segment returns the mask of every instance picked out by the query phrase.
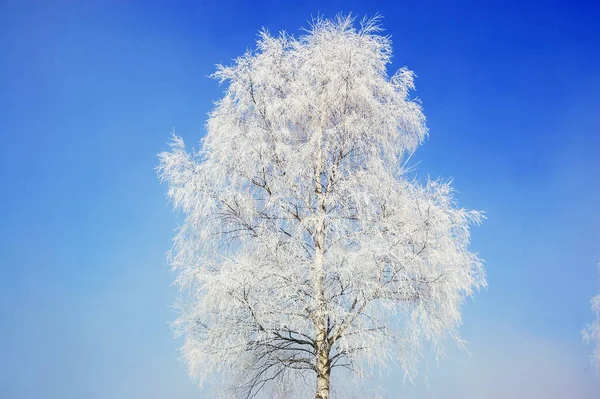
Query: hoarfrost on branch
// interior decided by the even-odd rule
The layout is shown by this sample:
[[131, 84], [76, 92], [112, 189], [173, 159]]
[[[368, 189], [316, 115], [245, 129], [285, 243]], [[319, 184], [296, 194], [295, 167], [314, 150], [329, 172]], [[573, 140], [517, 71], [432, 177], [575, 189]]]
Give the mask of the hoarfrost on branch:
[[171, 151], [160, 154], [160, 177], [169, 184], [168, 194], [175, 207], [186, 215], [176, 235], [170, 259], [185, 297], [176, 326], [185, 337], [183, 353], [192, 374], [200, 383], [211, 373], [223, 372], [236, 396], [252, 397], [267, 385], [276, 391], [306, 381], [318, 398], [329, 398], [331, 371], [343, 367], [360, 378], [396, 359], [409, 377], [414, 377], [424, 343], [431, 343], [436, 354], [442, 355], [444, 338], [456, 338], [464, 300], [486, 284], [481, 260], [469, 250], [470, 226], [480, 222], [483, 214], [456, 206], [449, 181], [436, 180], [423, 183], [409, 178], [404, 164], [428, 134], [420, 103], [409, 96], [414, 87], [414, 73], [404, 67], [390, 77], [385, 72], [392, 55], [390, 38], [381, 34], [378, 18], [364, 20], [356, 28], [352, 16], [333, 19], [317, 18], [299, 39], [283, 32], [274, 37], [263, 29], [255, 49], [236, 59], [232, 66], [219, 66], [213, 77], [228, 84], [223, 98], [217, 102], [207, 121], [207, 133], [198, 152], [188, 153], [181, 138], [174, 136]]

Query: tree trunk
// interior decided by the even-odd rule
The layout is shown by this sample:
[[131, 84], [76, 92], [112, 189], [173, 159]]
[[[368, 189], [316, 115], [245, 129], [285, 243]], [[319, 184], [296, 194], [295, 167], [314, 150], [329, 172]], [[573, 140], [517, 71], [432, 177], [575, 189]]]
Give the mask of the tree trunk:
[[320, 370], [318, 366], [317, 379], [317, 384], [316, 399], [330, 399], [330, 369], [328, 365]]
[[316, 360], [317, 382], [316, 399], [329, 399], [330, 377], [331, 366], [329, 357], [330, 351], [330, 346], [328, 340], [327, 333], [328, 325], [324, 311], [326, 305], [325, 302], [323, 288], [323, 273], [322, 245], [322, 241], [317, 240], [317, 260], [318, 272], [316, 282], [317, 289], [318, 307], [316, 317], [316, 330], [317, 334], [316, 341]]
[[316, 360], [317, 382], [316, 399], [329, 399], [330, 385], [330, 370], [331, 370], [329, 357], [330, 349], [328, 339], [328, 324], [326, 314], [326, 302], [324, 289], [325, 271], [324, 259], [325, 225], [326, 208], [325, 203], [325, 196], [321, 182], [321, 176], [323, 165], [323, 157], [321, 145], [322, 137], [322, 129], [319, 133], [317, 160], [315, 171], [315, 180], [316, 184], [315, 191], [317, 195], [317, 210], [318, 220], [314, 237], [315, 255], [315, 259], [313, 279], [314, 288], [317, 304], [315, 315], [316, 341]]
[[317, 338], [317, 357], [316, 361], [317, 381], [316, 399], [329, 399], [330, 387], [330, 376], [331, 368], [329, 356], [329, 347], [325, 330], [322, 330]]

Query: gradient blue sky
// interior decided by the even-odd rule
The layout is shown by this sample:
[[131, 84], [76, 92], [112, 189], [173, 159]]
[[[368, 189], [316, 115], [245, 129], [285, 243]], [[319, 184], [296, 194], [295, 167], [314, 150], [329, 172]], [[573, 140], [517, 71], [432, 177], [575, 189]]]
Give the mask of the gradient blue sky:
[[395, 47], [393, 70], [405, 65], [417, 72], [417, 95], [422, 98], [431, 136], [418, 152], [418, 175], [453, 177], [461, 205], [487, 212], [488, 220], [473, 232], [473, 246], [487, 262], [489, 287], [466, 306], [462, 336], [470, 342], [470, 356], [451, 347], [449, 359], [439, 366], [427, 362], [429, 389], [421, 377], [414, 386], [402, 384], [400, 372], [392, 372], [380, 382], [390, 398], [549, 398], [590, 399], [599, 397], [600, 380], [588, 363], [591, 349], [581, 342], [580, 330], [592, 316], [588, 301], [600, 288], [597, 266], [600, 256], [600, 8], [590, 3], [542, 2], [530, 3], [438, 2], [263, 2], [199, 1], [195, 2], [71, 1], [2, 1], [0, 8], [0, 182], [0, 399], [77, 398], [208, 398], [189, 381], [168, 323], [176, 316], [170, 306], [177, 295], [165, 259], [177, 221], [153, 170], [174, 126], [190, 145], [199, 141], [208, 110], [224, 89], [206, 77], [218, 62], [227, 63], [253, 44], [260, 26], [297, 33], [311, 15], [353, 11], [357, 15], [381, 13]]

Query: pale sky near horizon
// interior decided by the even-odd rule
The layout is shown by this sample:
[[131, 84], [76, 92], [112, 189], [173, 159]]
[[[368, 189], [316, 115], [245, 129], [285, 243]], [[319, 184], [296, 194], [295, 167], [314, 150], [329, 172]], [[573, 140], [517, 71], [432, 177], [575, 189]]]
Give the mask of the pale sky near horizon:
[[485, 211], [488, 219], [473, 231], [473, 249], [485, 259], [489, 286], [465, 306], [462, 336], [467, 342], [470, 355], [449, 345], [448, 358], [438, 366], [430, 358], [426, 362], [428, 388], [422, 375], [412, 384], [402, 382], [402, 373], [394, 369], [378, 383], [389, 398], [500, 399], [592, 399], [600, 397], [600, 378], [588, 361], [592, 348], [582, 342], [580, 331], [592, 317], [589, 301], [600, 289], [600, 7], [592, 2], [392, 2], [374, 1], [288, 2], [26, 1], [3, 0], [0, 4], [0, 123], [2, 138], [0, 149], [0, 399], [146, 399], [211, 397], [189, 379], [168, 323], [176, 317], [172, 306], [178, 293], [165, 260], [177, 222], [156, 175], [157, 153], [166, 150], [172, 126], [192, 146], [202, 138], [207, 114], [224, 89], [207, 77], [218, 63], [228, 63], [253, 45], [260, 27], [297, 33], [312, 15], [353, 11], [357, 16], [383, 14], [383, 26], [392, 37], [394, 53], [390, 73], [405, 65], [417, 73], [416, 94], [422, 101], [431, 135], [415, 155], [417, 176], [452, 177], [460, 205]]

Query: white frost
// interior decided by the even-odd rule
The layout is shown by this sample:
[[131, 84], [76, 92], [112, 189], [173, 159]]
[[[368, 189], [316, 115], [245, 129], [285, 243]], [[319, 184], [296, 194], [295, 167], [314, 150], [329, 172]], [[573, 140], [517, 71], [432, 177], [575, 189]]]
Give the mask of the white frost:
[[[176, 327], [186, 337], [183, 352], [193, 376], [200, 382], [215, 372], [224, 373], [236, 395], [252, 396], [266, 385], [283, 390], [291, 382], [307, 381], [312, 388], [317, 368], [317, 347], [327, 350], [330, 368], [345, 367], [361, 378], [396, 359], [409, 377], [414, 376], [424, 343], [429, 342], [440, 356], [446, 336], [458, 340], [457, 329], [461, 322], [461, 307], [467, 297], [486, 284], [481, 260], [468, 250], [470, 225], [480, 222], [483, 214], [459, 208], [453, 200], [450, 182], [437, 180], [420, 183], [408, 178], [402, 164], [428, 134], [420, 104], [409, 96], [414, 87], [414, 74], [405, 67], [389, 78], [386, 72], [392, 54], [390, 38], [379, 34], [378, 19], [364, 20], [357, 29], [351, 16], [317, 20], [299, 39], [283, 33], [275, 37], [262, 30], [255, 51], [249, 51], [229, 66], [220, 66], [213, 76], [228, 85], [224, 96], [211, 112], [200, 151], [190, 155], [179, 137], [174, 137], [171, 151], [160, 154], [160, 177], [169, 184], [169, 198], [187, 217], [176, 235], [170, 259], [185, 298]], [[317, 346], [318, 333], [324, 325], [327, 339]]]

